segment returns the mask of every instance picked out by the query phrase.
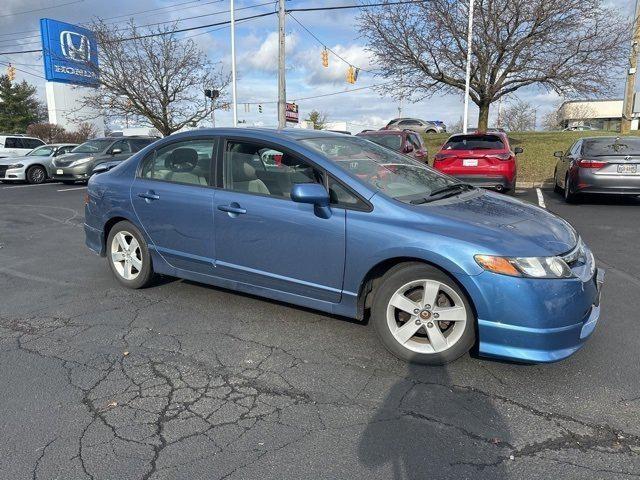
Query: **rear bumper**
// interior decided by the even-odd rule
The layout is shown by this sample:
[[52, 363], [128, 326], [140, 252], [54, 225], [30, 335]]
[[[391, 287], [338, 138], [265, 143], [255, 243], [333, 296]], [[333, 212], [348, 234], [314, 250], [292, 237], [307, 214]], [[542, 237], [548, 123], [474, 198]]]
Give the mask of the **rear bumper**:
[[[600, 317], [600, 294], [604, 279], [604, 270], [598, 269], [592, 279], [584, 283], [576, 279], [566, 280], [499, 279], [495, 282], [495, 275], [486, 276], [492, 285], [479, 284], [478, 280], [484, 273], [476, 277], [476, 284], [484, 291], [479, 293], [481, 297], [493, 296], [493, 305], [477, 304], [478, 314], [479, 354], [483, 356], [533, 363], [545, 363], [559, 361], [571, 355], [581, 348], [593, 332]], [[497, 291], [503, 300], [496, 302]]]
[[598, 174], [588, 169], [581, 168], [576, 171], [576, 177], [573, 182], [575, 193], [596, 194], [640, 195], [640, 175], [612, 175]]
[[512, 180], [505, 176], [499, 175], [475, 176], [471, 175], [453, 175], [454, 177], [459, 179], [462, 181], [478, 187], [507, 190], [515, 189], [515, 178]]
[[85, 223], [84, 225], [85, 237], [85, 243], [88, 248], [93, 251], [97, 254], [101, 256], [105, 256], [104, 241], [104, 234], [102, 230], [93, 227]]

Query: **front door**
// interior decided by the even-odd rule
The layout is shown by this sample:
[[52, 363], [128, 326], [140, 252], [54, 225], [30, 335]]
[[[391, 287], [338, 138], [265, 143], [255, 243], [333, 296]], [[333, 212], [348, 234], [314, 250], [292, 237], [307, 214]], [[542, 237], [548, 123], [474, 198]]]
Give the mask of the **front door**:
[[223, 162], [223, 189], [216, 192], [214, 214], [217, 275], [237, 281], [330, 302], [340, 302], [344, 272], [345, 252], [345, 210], [332, 208], [332, 215], [327, 219], [316, 216], [313, 205], [293, 202], [289, 197], [293, 184], [321, 181], [321, 173], [308, 162], [289, 153], [264, 145], [242, 141], [227, 141], [224, 147]]
[[147, 156], [131, 188], [131, 197], [135, 213], [151, 242], [150, 247], [155, 249], [169, 264], [177, 268], [200, 273], [211, 274], [214, 266], [213, 225], [213, 205], [215, 190], [210, 186], [212, 158], [216, 142], [215, 138], [203, 138], [175, 142], [161, 147]]

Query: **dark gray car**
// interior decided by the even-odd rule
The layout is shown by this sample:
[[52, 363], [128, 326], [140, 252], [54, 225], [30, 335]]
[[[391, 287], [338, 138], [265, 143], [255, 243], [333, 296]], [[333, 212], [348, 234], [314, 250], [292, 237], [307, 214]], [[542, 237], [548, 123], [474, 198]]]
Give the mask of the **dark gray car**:
[[554, 175], [555, 191], [563, 192], [566, 202], [573, 202], [582, 194], [615, 194], [640, 195], [640, 137], [590, 137], [577, 140], [567, 152], [560, 151], [553, 153], [558, 158]]
[[70, 153], [54, 160], [52, 164], [52, 178], [63, 183], [73, 183], [77, 181], [87, 181], [96, 167], [104, 162], [119, 162], [125, 160], [138, 151], [157, 140], [155, 137], [139, 136], [130, 136], [126, 137], [107, 137], [90, 140], [78, 146]]

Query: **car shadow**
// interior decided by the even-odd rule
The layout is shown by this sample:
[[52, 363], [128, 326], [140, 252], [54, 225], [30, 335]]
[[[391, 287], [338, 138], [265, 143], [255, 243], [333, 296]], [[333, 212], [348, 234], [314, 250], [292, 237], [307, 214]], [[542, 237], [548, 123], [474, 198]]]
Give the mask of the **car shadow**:
[[[576, 203], [586, 205], [605, 205], [628, 206], [640, 206], [640, 196], [626, 195], [617, 195], [611, 194], [607, 195], [603, 194], [589, 194], [579, 196]], [[564, 202], [563, 194], [555, 192], [552, 190], [545, 190], [545, 194], [551, 195], [555, 198]]]
[[508, 426], [490, 397], [473, 389], [455, 386], [449, 376], [447, 367], [430, 367], [408, 364], [406, 376], [393, 384], [386, 390], [384, 399], [367, 425], [359, 440], [358, 453], [360, 463], [372, 470], [370, 478], [388, 478], [396, 480], [419, 480], [439, 478], [508, 479], [503, 463], [512, 451]]

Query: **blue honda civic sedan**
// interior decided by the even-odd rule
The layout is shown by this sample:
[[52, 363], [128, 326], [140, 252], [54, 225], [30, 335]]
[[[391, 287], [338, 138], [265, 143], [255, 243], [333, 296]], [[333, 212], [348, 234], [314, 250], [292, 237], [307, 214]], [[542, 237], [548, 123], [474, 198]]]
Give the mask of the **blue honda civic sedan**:
[[310, 130], [210, 129], [173, 135], [153, 143], [111, 170], [91, 177], [86, 198], [86, 244], [106, 259], [117, 281], [129, 288], [145, 288], [157, 274], [179, 277], [362, 320], [369, 319], [384, 346], [399, 358], [416, 363], [441, 364], [452, 361], [476, 346], [480, 355], [530, 362], [548, 362], [563, 359], [579, 349], [594, 329], [600, 313], [600, 290], [605, 272], [596, 268], [592, 253], [569, 223], [545, 210], [509, 197], [475, 188], [363, 138]]

